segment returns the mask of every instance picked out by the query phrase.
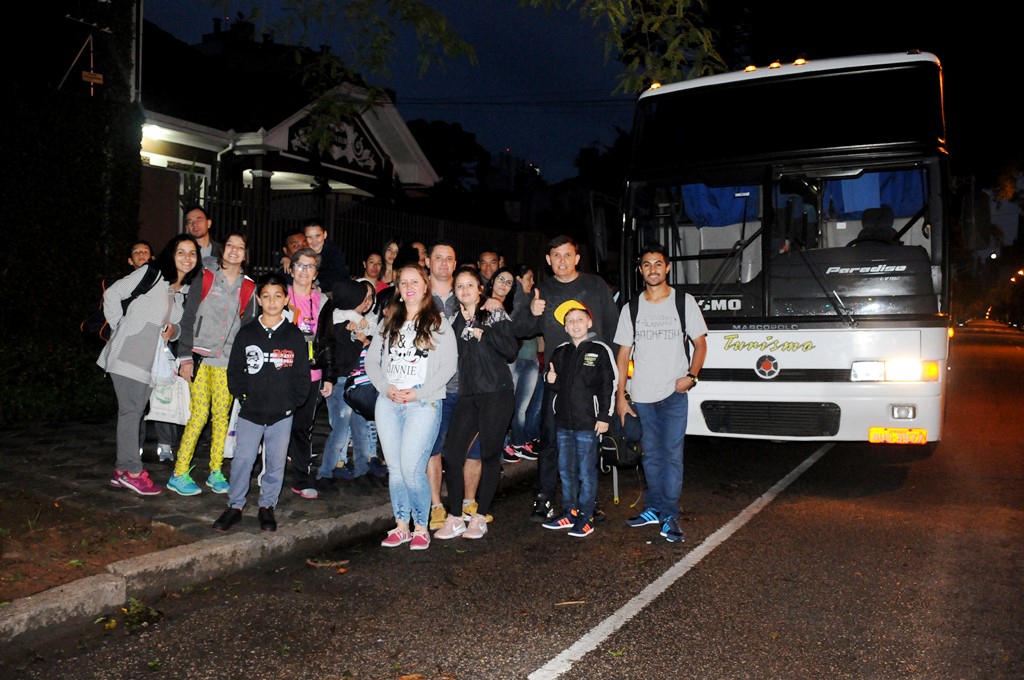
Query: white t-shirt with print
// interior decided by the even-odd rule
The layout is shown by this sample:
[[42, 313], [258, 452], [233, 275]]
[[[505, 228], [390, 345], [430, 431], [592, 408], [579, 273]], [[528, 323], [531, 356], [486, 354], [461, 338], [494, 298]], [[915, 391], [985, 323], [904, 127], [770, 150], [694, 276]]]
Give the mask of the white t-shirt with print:
[[426, 349], [417, 348], [414, 341], [416, 336], [414, 323], [410, 321], [403, 325], [397, 339], [389, 348], [389, 361], [386, 377], [389, 383], [400, 389], [415, 388], [421, 386], [426, 380], [429, 357]]

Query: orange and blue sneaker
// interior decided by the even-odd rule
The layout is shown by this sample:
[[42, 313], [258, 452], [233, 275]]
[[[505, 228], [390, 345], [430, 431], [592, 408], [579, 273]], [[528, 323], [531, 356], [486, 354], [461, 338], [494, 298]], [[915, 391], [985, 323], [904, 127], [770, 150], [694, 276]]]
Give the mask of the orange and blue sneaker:
[[576, 523], [578, 516], [578, 512], [575, 508], [558, 517], [542, 524], [542, 528], [557, 530], [567, 530], [572, 528]]
[[585, 537], [594, 532], [593, 522], [593, 518], [587, 518], [581, 515], [580, 515], [573, 526], [567, 534], [571, 537]]

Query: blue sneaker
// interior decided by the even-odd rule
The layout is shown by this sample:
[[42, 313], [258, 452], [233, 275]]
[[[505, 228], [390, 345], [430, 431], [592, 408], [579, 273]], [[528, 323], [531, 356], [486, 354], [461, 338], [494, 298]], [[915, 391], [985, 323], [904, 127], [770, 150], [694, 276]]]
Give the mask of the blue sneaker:
[[648, 508], [637, 516], [629, 518], [626, 522], [626, 525], [632, 527], [639, 527], [651, 524], [659, 524], [660, 522], [659, 514], [656, 509]]
[[682, 542], [685, 540], [685, 536], [678, 523], [675, 517], [668, 517], [662, 524], [660, 535], [670, 542]]
[[354, 470], [351, 464], [347, 463], [343, 466], [337, 466], [332, 472], [332, 478], [338, 480], [351, 481], [355, 479]]
[[207, 480], [206, 485], [211, 488], [214, 493], [223, 494], [228, 493], [229, 489], [229, 485], [228, 481], [220, 470], [217, 470], [210, 473]]
[[181, 495], [186, 496], [200, 495], [201, 491], [200, 487], [195, 483], [188, 472], [180, 475], [175, 475], [171, 477], [167, 484], [167, 488]]
[[556, 530], [571, 529], [577, 523], [578, 511], [573, 509], [556, 518], [542, 524], [543, 528]]

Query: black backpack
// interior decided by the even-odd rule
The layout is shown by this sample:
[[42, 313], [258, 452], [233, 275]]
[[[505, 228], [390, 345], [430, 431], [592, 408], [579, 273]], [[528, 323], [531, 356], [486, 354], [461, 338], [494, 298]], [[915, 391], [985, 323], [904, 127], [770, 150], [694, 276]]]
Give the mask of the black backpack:
[[[691, 354], [690, 347], [692, 343], [692, 339], [687, 335], [686, 329], [685, 306], [686, 294], [676, 288], [675, 293], [675, 303], [684, 339], [684, 348], [688, 363], [691, 359]], [[636, 326], [636, 321], [638, 313], [639, 303], [639, 297], [643, 294], [642, 290], [629, 300], [628, 305], [630, 312], [630, 318], [635, 338]]]
[[[103, 297], [108, 287], [117, 279], [102, 279], [98, 306], [80, 325], [80, 329], [84, 336], [91, 338], [97, 338], [105, 343], [109, 341], [112, 332], [103, 310]], [[127, 314], [130, 304], [140, 295], [150, 290], [157, 282], [160, 277], [160, 272], [158, 268], [150, 264], [146, 264], [147, 271], [128, 298], [122, 300], [122, 306], [123, 314]]]

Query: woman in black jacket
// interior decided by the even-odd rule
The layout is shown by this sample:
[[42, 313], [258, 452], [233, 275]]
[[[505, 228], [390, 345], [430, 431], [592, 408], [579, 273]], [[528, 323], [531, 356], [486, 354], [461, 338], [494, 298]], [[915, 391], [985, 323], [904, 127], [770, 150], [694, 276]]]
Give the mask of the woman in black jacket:
[[[486, 518], [497, 489], [501, 466], [500, 456], [514, 406], [514, 391], [508, 363], [516, 358], [518, 347], [509, 315], [501, 308], [489, 312], [483, 309], [483, 283], [478, 270], [465, 266], [457, 272], [454, 282], [454, 291], [461, 308], [450, 321], [458, 339], [458, 353], [459, 399], [453, 414], [443, 453], [448, 507], [448, 516], [443, 527], [434, 534], [437, 539], [449, 539], [460, 535], [466, 538], [482, 538], [487, 530]], [[471, 515], [468, 524], [462, 519], [464, 494], [464, 465], [468, 451], [478, 433], [480, 438], [482, 472], [478, 491], [477, 512]]]

